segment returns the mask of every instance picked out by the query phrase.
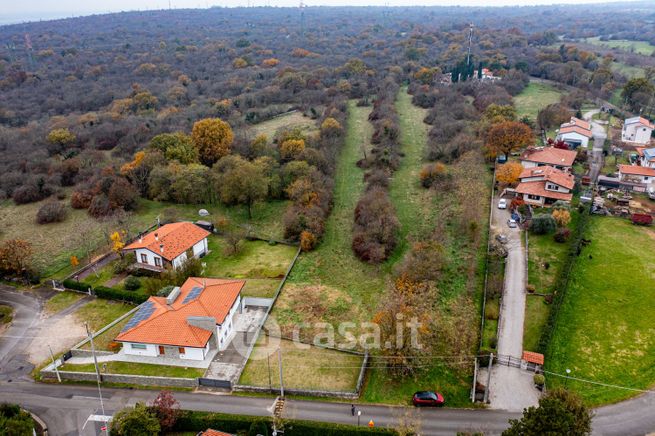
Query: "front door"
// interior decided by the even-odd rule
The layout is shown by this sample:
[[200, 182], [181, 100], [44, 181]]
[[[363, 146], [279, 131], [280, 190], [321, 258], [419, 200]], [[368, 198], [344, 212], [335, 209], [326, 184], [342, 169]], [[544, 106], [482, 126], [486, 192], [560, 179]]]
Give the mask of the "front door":
[[164, 355], [165, 353], [164, 346], [159, 345], [161, 346], [157, 347], [159, 348], [159, 355]]

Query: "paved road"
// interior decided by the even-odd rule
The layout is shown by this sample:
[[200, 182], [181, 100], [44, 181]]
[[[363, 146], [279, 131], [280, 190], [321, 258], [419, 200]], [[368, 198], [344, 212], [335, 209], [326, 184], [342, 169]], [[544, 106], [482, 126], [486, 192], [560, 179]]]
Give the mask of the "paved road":
[[[497, 199], [493, 202], [493, 228], [508, 236], [508, 241], [506, 245], [508, 252], [505, 269], [505, 283], [500, 312], [497, 349], [499, 354], [521, 359], [523, 348], [523, 337], [526, 297], [525, 287], [526, 279], [526, 254], [521, 238], [522, 233], [518, 228], [510, 229], [506, 223], [509, 216], [508, 210], [501, 210], [496, 208]], [[529, 406], [537, 404], [539, 396], [538, 391], [534, 388], [531, 374], [518, 368], [495, 365], [492, 370], [490, 388], [490, 403], [492, 408], [514, 411], [520, 411]]]
[[14, 314], [12, 322], [9, 328], [0, 338], [0, 380], [19, 379], [29, 380], [28, 374], [33, 368], [24, 352], [24, 346], [32, 341], [21, 339], [29, 334], [31, 329], [38, 323], [43, 304], [42, 294], [35, 292], [21, 292], [9, 286], [0, 285], [0, 303], [8, 305], [14, 308]]

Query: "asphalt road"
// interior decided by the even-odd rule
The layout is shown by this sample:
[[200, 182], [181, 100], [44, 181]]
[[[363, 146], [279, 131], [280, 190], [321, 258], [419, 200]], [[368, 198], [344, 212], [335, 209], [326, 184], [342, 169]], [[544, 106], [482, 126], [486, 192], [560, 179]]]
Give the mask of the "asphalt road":
[[35, 292], [21, 292], [9, 286], [0, 285], [0, 303], [8, 305], [14, 308], [13, 320], [9, 328], [0, 338], [0, 381], [9, 380], [29, 380], [29, 374], [33, 367], [23, 353], [26, 342], [23, 337], [28, 336], [32, 328], [38, 323], [43, 304], [42, 294]]

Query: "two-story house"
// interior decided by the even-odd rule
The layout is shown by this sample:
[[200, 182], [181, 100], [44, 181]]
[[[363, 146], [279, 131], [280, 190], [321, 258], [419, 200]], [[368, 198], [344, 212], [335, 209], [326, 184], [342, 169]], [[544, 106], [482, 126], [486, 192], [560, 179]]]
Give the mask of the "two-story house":
[[647, 185], [655, 183], [655, 168], [633, 165], [619, 165], [619, 178], [621, 182], [633, 183]]
[[556, 139], [565, 142], [573, 149], [580, 147], [587, 148], [590, 139], [593, 137], [590, 123], [574, 117], [572, 117], [569, 123], [563, 123], [557, 133]]
[[655, 129], [655, 125], [648, 120], [642, 117], [633, 117], [625, 120], [622, 130], [622, 141], [640, 144], [650, 144], [652, 133]]
[[577, 153], [571, 150], [566, 150], [553, 147], [530, 147], [523, 152], [520, 157], [520, 161], [524, 168], [529, 168], [541, 166], [550, 166], [566, 172], [571, 172]]
[[635, 147], [636, 151], [638, 152], [640, 165], [643, 167], [651, 168], [655, 168], [655, 148], [649, 148]]
[[546, 206], [558, 201], [570, 202], [573, 195], [571, 192], [575, 184], [574, 176], [569, 173], [550, 166], [538, 166], [524, 169], [519, 178], [520, 182], [514, 191], [527, 203], [537, 206]]

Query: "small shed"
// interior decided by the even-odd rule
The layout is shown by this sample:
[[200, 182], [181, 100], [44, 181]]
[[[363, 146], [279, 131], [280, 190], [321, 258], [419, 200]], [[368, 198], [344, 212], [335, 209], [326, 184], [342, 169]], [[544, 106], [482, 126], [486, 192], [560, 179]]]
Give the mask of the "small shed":
[[544, 355], [539, 353], [528, 351], [523, 351], [522, 358], [522, 366], [524, 366], [528, 369], [536, 372], [540, 370], [540, 369], [544, 364]]
[[213, 233], [214, 229], [214, 225], [211, 222], [202, 220], [199, 220], [194, 222], [194, 224], [208, 231]]

